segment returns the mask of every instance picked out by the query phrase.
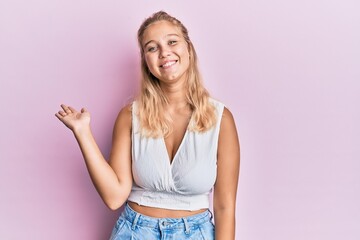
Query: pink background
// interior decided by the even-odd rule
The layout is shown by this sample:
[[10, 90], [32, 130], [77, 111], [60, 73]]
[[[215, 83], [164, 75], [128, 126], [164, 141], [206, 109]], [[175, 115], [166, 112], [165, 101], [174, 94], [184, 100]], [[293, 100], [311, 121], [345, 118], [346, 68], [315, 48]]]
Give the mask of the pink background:
[[237, 207], [237, 240], [351, 240], [360, 239], [360, 109], [360, 2], [355, 0], [323, 1], [319, 0], [195, 1], [99, 1], [40, 0], [22, 1], [2, 0], [0, 4], [0, 133], [0, 239], [85, 239], [90, 240], [107, 239], [120, 211], [112, 212], [105, 207], [92, 185], [76, 142], [71, 133], [54, 116], [61, 103], [72, 104], [75, 108], [87, 107], [92, 114], [92, 126], [99, 145], [106, 157], [109, 153], [113, 123], [120, 108], [132, 98], [138, 85], [139, 57], [136, 42], [136, 31], [143, 19], [155, 11], [163, 9], [177, 17], [187, 26], [198, 53], [206, 85], [214, 97], [224, 102], [235, 116], [241, 141], [242, 155]]

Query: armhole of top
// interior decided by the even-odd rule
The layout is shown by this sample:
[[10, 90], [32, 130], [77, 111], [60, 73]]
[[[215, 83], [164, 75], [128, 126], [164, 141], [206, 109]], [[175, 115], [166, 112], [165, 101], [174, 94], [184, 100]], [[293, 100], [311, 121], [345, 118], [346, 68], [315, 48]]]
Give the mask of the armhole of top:
[[135, 128], [137, 128], [137, 118], [136, 114], [137, 108], [137, 102], [135, 101], [133, 101], [131, 105], [131, 130], [133, 135], [135, 132]]
[[225, 105], [222, 103], [217, 103], [219, 104], [218, 109], [218, 115], [219, 119], [217, 125], [218, 123], [218, 130], [219, 128], [218, 132], [219, 130], [218, 135], [220, 132], [221, 123], [224, 115], [224, 113]]
[[223, 103], [212, 98], [210, 98], [211, 103], [212, 103], [215, 108], [217, 117], [216, 122], [216, 128], [220, 129], [221, 122], [222, 120], [225, 107], [225, 105]]

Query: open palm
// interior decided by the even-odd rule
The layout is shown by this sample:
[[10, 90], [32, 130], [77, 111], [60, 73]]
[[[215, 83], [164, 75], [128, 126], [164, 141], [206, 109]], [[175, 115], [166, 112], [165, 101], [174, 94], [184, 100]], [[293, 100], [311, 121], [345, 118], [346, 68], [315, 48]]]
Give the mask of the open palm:
[[67, 127], [73, 131], [79, 130], [85, 127], [88, 127], [90, 123], [90, 113], [84, 108], [81, 109], [80, 112], [73, 108], [73, 107], [62, 104], [61, 106], [62, 110], [58, 111], [55, 115], [60, 121], [64, 123]]

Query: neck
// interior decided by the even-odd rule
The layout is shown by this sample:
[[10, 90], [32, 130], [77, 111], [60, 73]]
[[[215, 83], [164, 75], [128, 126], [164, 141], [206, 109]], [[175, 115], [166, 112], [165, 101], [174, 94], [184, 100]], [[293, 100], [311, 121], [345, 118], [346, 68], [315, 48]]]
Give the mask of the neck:
[[161, 87], [168, 101], [169, 108], [170, 107], [175, 107], [175, 108], [183, 106], [186, 104], [187, 104], [186, 93], [185, 91], [184, 84], [179, 84], [175, 83], [173, 84], [162, 84]]
[[168, 88], [166, 92], [163, 88], [163, 90], [165, 95], [168, 101], [168, 103], [166, 107], [165, 108], [170, 114], [179, 113], [188, 113], [192, 111], [190, 105], [187, 100], [186, 97], [185, 91], [183, 90], [179, 90], [175, 91], [173, 88], [170, 92]]
[[173, 110], [175, 111], [184, 109], [184, 108], [188, 109], [189, 107], [189, 106], [188, 102], [184, 93], [179, 92], [175, 94], [166, 94], [166, 96], [168, 100], [168, 108], [170, 111]]

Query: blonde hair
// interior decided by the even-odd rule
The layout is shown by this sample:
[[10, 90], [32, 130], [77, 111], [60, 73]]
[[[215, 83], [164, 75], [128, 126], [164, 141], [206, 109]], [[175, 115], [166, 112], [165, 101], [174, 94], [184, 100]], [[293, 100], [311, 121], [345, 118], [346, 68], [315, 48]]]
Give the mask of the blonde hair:
[[141, 53], [141, 86], [138, 98], [138, 110], [137, 114], [140, 122], [140, 131], [143, 137], [155, 137], [168, 136], [172, 131], [171, 123], [172, 121], [171, 117], [165, 113], [165, 107], [168, 101], [160, 86], [159, 80], [151, 73], [146, 63], [144, 51], [142, 44], [144, 33], [149, 25], [158, 21], [167, 21], [173, 24], [180, 29], [187, 44], [190, 57], [189, 69], [187, 70], [186, 93], [186, 100], [193, 112], [192, 118], [193, 124], [189, 126], [189, 130], [201, 132], [204, 132], [214, 126], [216, 122], [215, 108], [209, 101], [209, 94], [203, 85], [197, 63], [197, 56], [193, 45], [189, 38], [188, 31], [180, 21], [163, 11], [158, 11], [151, 16], [144, 20], [138, 31], [138, 42]]

